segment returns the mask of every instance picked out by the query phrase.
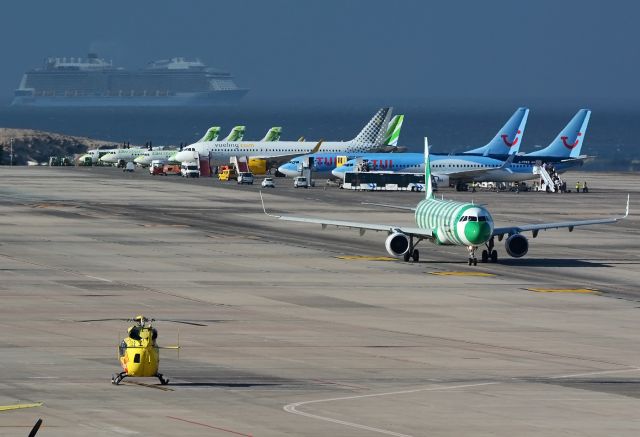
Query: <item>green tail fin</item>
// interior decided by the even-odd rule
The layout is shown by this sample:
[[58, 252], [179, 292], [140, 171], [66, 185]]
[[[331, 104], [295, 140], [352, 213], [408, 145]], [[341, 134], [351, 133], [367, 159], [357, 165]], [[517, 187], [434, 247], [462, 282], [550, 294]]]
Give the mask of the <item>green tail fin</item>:
[[279, 141], [281, 135], [282, 127], [272, 127], [261, 141], [270, 142], [275, 141]]
[[425, 136], [424, 141], [425, 177], [425, 198], [429, 199], [434, 197], [433, 190], [431, 172], [429, 152], [428, 138]]
[[231, 131], [227, 137], [226, 136], [225, 141], [241, 141], [243, 138], [245, 131], [245, 126], [235, 126]]
[[385, 145], [392, 146], [396, 147], [398, 143], [399, 138], [401, 129], [403, 123], [404, 115], [395, 115], [389, 123], [385, 137], [384, 142]]
[[199, 141], [199, 142], [210, 141], [216, 141], [218, 138], [220, 131], [221, 128], [218, 126], [214, 126], [209, 128], [205, 134]]

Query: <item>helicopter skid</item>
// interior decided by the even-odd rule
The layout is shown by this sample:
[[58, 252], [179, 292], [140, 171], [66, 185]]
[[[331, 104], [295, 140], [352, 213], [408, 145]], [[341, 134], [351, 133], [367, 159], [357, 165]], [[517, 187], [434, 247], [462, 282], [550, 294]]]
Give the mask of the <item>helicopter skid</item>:
[[127, 376], [126, 372], [120, 372], [122, 373], [112, 375], [112, 381], [111, 379], [112, 384], [117, 385]]
[[169, 383], [169, 379], [165, 379], [162, 374], [159, 374], [159, 372], [156, 376], [159, 380], [162, 385], [167, 385]]

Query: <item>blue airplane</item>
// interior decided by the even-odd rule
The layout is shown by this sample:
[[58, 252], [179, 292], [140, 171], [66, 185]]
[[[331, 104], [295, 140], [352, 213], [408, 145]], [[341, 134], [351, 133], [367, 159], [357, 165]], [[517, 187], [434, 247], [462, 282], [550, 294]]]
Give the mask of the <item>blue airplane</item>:
[[[561, 173], [573, 167], [582, 165], [585, 157], [580, 155], [591, 111], [582, 108], [547, 147], [541, 150], [520, 156], [512, 155], [505, 161], [494, 157], [465, 154], [455, 155], [431, 155], [431, 171], [437, 181], [447, 183], [454, 181], [459, 183], [472, 182], [516, 182], [538, 178], [538, 175], [533, 173], [534, 167], [543, 162], [552, 163], [557, 173]], [[422, 153], [385, 154], [367, 153], [356, 159], [350, 160], [332, 171], [333, 176], [343, 178], [346, 172], [355, 170], [364, 165], [368, 171], [382, 171], [412, 173], [424, 173], [424, 158]]]
[[[463, 155], [467, 154], [494, 157], [498, 156], [506, 158], [509, 155], [518, 153], [530, 109], [522, 107], [517, 109], [514, 113], [489, 143], [482, 147], [474, 149], [463, 153]], [[320, 152], [315, 154], [299, 156], [289, 162], [280, 166], [277, 171], [287, 176], [292, 177], [300, 175], [302, 168], [302, 164], [306, 158], [313, 158], [313, 163], [311, 168], [314, 174], [321, 176], [328, 176], [332, 170], [349, 160], [357, 158], [365, 158], [370, 154], [362, 153], [347, 155], [343, 155], [335, 153], [324, 153]], [[432, 154], [431, 157], [440, 156], [450, 156], [447, 154]]]

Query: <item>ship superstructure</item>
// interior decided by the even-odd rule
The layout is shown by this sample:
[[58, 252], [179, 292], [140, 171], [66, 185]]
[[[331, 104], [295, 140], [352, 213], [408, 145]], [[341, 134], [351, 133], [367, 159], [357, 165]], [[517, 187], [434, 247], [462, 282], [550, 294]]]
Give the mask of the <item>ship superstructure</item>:
[[43, 67], [31, 70], [25, 73], [15, 94], [12, 105], [18, 106], [66, 107], [155, 106], [212, 106], [237, 102], [249, 91], [237, 86], [230, 73], [206, 66], [199, 60], [189, 60], [179, 57], [151, 62], [143, 70], [129, 70], [114, 66], [113, 63], [100, 58], [95, 53], [90, 53], [87, 58], [47, 58]]

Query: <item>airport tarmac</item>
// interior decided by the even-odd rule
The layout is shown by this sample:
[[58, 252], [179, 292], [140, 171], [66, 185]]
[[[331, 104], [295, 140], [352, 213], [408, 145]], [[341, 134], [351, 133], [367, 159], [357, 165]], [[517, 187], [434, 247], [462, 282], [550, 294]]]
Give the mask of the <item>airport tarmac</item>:
[[[387, 259], [382, 233], [341, 230], [279, 221], [263, 214], [256, 186], [239, 186], [210, 179], [184, 180], [178, 177], [153, 177], [142, 171], [127, 175], [113, 168], [5, 168], [0, 168], [0, 327], [0, 406], [43, 402], [43, 406], [0, 412], [0, 436], [26, 436], [39, 416], [44, 422], [38, 436], [130, 435], [177, 436], [540, 436], [636, 436], [640, 432], [639, 239], [640, 177], [636, 174], [568, 173], [567, 184], [588, 180], [590, 194], [503, 193], [442, 191], [446, 197], [486, 204], [498, 225], [622, 215], [629, 192], [632, 214], [622, 223], [573, 230], [540, 232], [524, 259], [507, 258], [502, 242], [498, 246], [501, 263], [468, 267], [466, 249], [421, 243], [419, 264]], [[360, 193], [332, 188], [292, 189], [290, 180], [276, 180], [278, 187], [264, 193], [268, 211], [378, 223], [413, 224], [413, 214], [359, 204], [363, 201], [414, 206], [422, 193]], [[147, 379], [126, 380], [116, 387], [109, 380], [119, 369], [115, 348], [129, 325], [125, 322], [88, 320], [132, 317], [137, 314], [199, 323], [194, 325], [157, 321], [160, 345], [181, 344], [179, 360], [175, 351], [162, 350], [161, 371], [172, 380], [168, 387]]]

